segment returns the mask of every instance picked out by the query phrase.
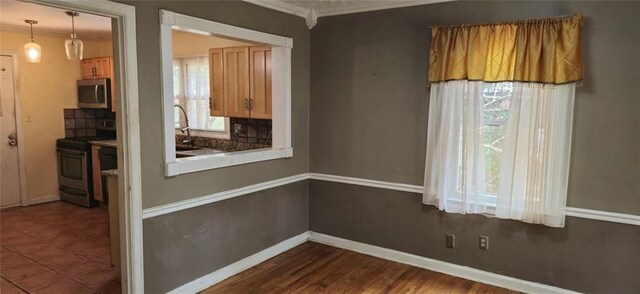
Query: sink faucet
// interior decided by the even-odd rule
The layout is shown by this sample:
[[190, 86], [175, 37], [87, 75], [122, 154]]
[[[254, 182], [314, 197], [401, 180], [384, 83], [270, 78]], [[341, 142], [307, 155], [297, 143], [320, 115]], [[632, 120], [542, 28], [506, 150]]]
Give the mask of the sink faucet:
[[[187, 139], [180, 141], [184, 144], [188, 145], [192, 145], [192, 139], [190, 134], [190, 130], [188, 117], [185, 109], [180, 105], [177, 104], [173, 106], [176, 107], [178, 107], [182, 112], [185, 118], [186, 126], [187, 127], [181, 128], [180, 129], [181, 131], [184, 135], [185, 131], [186, 131], [188, 139]], [[182, 122], [178, 121], [178, 125], [179, 124]]]

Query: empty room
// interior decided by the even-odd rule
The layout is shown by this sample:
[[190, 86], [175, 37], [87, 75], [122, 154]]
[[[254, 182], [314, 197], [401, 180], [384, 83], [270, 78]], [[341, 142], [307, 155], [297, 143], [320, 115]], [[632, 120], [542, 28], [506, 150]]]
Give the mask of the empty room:
[[0, 5], [1, 104], [0, 185], [0, 293], [640, 293], [640, 1], [281, 0], [149, 1], [129, 0], [1, 0]]

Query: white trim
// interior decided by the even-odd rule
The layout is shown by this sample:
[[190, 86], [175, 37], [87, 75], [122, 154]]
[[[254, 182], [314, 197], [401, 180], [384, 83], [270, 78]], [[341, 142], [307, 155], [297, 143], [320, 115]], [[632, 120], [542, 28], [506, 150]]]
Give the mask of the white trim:
[[299, 245], [309, 241], [315, 242], [364, 254], [433, 271], [482, 283], [526, 293], [554, 293], [563, 294], [578, 293], [570, 290], [519, 279], [472, 268], [389, 249], [327, 235], [309, 231], [288, 239], [259, 252], [176, 288], [168, 293], [196, 293], [204, 290], [224, 280], [242, 272], [280, 254], [292, 249]]
[[46, 196], [30, 199], [29, 200], [29, 205], [34, 205], [46, 203], [50, 202], [59, 201], [60, 199], [59, 195], [48, 195], [50, 196]]
[[174, 176], [187, 173], [238, 165], [283, 158], [290, 158], [293, 154], [293, 148], [286, 148], [278, 149], [274, 148], [270, 149], [258, 149], [243, 151], [209, 154], [190, 157], [178, 158], [173, 162], [166, 162], [166, 176]]
[[281, 0], [242, 0], [245, 2], [297, 16], [304, 18], [309, 29], [311, 29], [316, 25], [318, 17], [357, 13], [371, 11], [397, 8], [415, 6], [454, 1], [455, 0], [414, 0], [376, 1], [361, 1], [354, 4], [345, 6], [337, 5], [333, 7], [317, 8], [312, 9], [285, 2]]
[[425, 5], [430, 4], [454, 1], [452, 0], [411, 0], [409, 1], [404, 0], [400, 1], [367, 1], [357, 2], [358, 4], [351, 7], [344, 8], [338, 7], [330, 7], [322, 9], [317, 9], [316, 11], [319, 17], [338, 15], [357, 13], [364, 12], [380, 10], [391, 9], [404, 7]]
[[567, 216], [577, 217], [581, 218], [612, 222], [640, 226], [640, 215], [636, 215], [612, 212], [597, 210], [586, 209], [573, 207], [566, 207], [565, 210]]
[[145, 219], [157, 216], [175, 212], [200, 206], [252, 193], [285, 185], [307, 179], [307, 174], [300, 174], [292, 176], [256, 184], [225, 191], [181, 201], [145, 209], [143, 211], [142, 217]]
[[118, 79], [119, 97], [117, 113], [118, 147], [118, 161], [120, 208], [121, 256], [122, 263], [122, 293], [144, 293], [144, 279], [142, 219], [142, 201], [141, 178], [139, 109], [136, 31], [136, 18], [135, 7], [128, 5], [105, 0], [29, 0], [35, 3], [59, 8], [67, 10], [74, 10], [113, 18], [118, 22], [117, 31], [119, 47], [116, 51], [119, 63], [119, 70], [116, 74]]
[[18, 61], [19, 56], [18, 52], [13, 50], [0, 50], [0, 54], [11, 57], [13, 65], [13, 76], [14, 98], [16, 133], [18, 140], [18, 165], [19, 175], [20, 205], [27, 206], [31, 203], [28, 195], [28, 191], [26, 167], [26, 153], [24, 141], [24, 133], [22, 113], [22, 102], [20, 94], [20, 78], [19, 59]]
[[569, 290], [542, 284], [519, 279], [455, 264], [389, 249], [367, 244], [318, 233], [311, 232], [309, 240], [312, 241], [384, 259], [442, 273], [449, 275], [513, 290], [525, 293], [578, 293]]
[[288, 239], [252, 255], [233, 263], [214, 272], [187, 283], [169, 292], [170, 293], [196, 293], [206, 289], [230, 277], [240, 273], [265, 261], [291, 249], [305, 242], [309, 239], [309, 232], [305, 232], [301, 234]]
[[[385, 189], [422, 194], [423, 192], [423, 186], [373, 180], [351, 177], [340, 176], [316, 173], [309, 173], [309, 179], [320, 180], [332, 182], [343, 183]], [[627, 214], [603, 211], [570, 207], [565, 207], [566, 215], [569, 216], [618, 223], [634, 225], [640, 225], [640, 215]]]
[[[282, 178], [225, 191], [159, 206], [144, 209], [143, 214], [144, 219], [212, 203], [219, 201], [252, 193], [308, 179], [348, 184], [413, 193], [419, 194], [423, 193], [422, 186], [366, 179], [317, 173], [306, 173], [293, 176]], [[626, 214], [570, 207], [566, 207], [566, 216], [633, 225], [640, 225], [640, 215]]]
[[305, 18], [307, 15], [310, 9], [302, 7], [292, 4], [281, 1], [255, 0], [242, 0], [245, 2], [271, 9], [283, 12]]
[[382, 181], [376, 180], [372, 180], [359, 178], [325, 174], [315, 173], [309, 173], [309, 179], [319, 180], [342, 183], [385, 189], [401, 191], [415, 193], [423, 194], [423, 187], [415, 185]]
[[[169, 177], [194, 172], [275, 159], [289, 158], [293, 156], [291, 137], [292, 124], [291, 119], [291, 51], [293, 44], [293, 39], [238, 27], [185, 15], [166, 10], [160, 10], [160, 40], [162, 72], [162, 91], [163, 129], [165, 176]], [[273, 131], [272, 148], [204, 155], [176, 159], [175, 142], [174, 105], [172, 64], [173, 60], [172, 43], [172, 29], [176, 29], [204, 35], [219, 36], [225, 36], [272, 46], [272, 78], [273, 106], [272, 121]]]

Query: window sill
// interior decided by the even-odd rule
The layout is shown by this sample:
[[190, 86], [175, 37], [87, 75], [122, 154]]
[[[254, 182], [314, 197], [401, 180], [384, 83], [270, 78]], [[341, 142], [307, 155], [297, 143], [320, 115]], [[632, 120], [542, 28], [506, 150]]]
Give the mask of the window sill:
[[261, 149], [242, 151], [222, 153], [213, 154], [181, 158], [177, 158], [174, 162], [165, 162], [165, 176], [169, 177], [183, 174], [232, 166], [258, 162], [283, 158], [289, 158], [293, 157], [293, 147], [281, 148]]

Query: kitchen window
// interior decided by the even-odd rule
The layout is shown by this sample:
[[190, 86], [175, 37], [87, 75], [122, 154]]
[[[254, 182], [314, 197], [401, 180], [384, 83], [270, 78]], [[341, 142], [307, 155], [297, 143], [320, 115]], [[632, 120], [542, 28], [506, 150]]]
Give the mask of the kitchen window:
[[[190, 130], [192, 135], [207, 137], [222, 138], [229, 139], [229, 119], [224, 117], [211, 116], [209, 102], [210, 97], [209, 76], [209, 60], [207, 56], [178, 57], [173, 59], [173, 74], [174, 104], [182, 106], [186, 111], [189, 122]], [[179, 108], [174, 108], [174, 120], [176, 123], [176, 133], [181, 134], [185, 133], [184, 129], [186, 126], [185, 120]]]
[[[291, 134], [291, 55], [293, 39], [189, 16], [165, 10], [160, 10], [160, 31], [163, 97], [162, 95], [165, 176], [171, 176], [263, 161], [284, 159], [293, 157]], [[189, 42], [174, 42], [174, 38], [180, 38], [180, 32], [235, 42], [235, 45], [208, 45], [208, 67], [199, 57], [202, 53], [174, 55], [174, 46], [183, 45], [181, 50], [197, 46]], [[220, 133], [222, 129], [233, 132], [231, 140], [202, 140], [196, 132], [205, 130], [211, 134]], [[180, 109], [176, 104], [184, 108], [189, 118], [189, 132], [185, 131], [186, 123], [177, 129], [176, 110]], [[220, 116], [233, 118], [231, 127], [228, 119]], [[184, 128], [186, 136], [180, 136]], [[253, 143], [254, 138], [261, 141]], [[178, 140], [184, 144], [175, 144]], [[190, 133], [192, 127], [195, 131]]]

